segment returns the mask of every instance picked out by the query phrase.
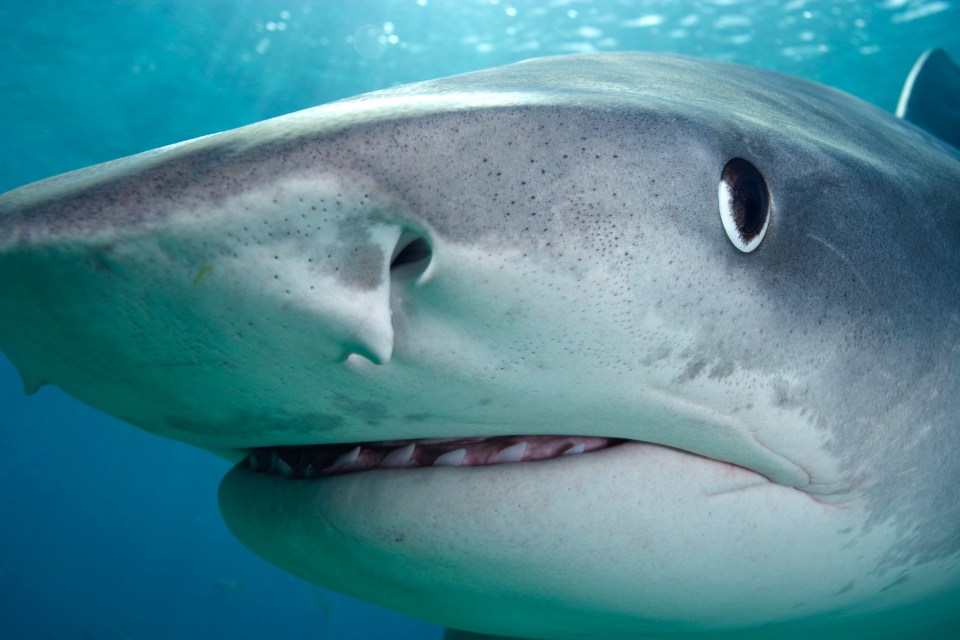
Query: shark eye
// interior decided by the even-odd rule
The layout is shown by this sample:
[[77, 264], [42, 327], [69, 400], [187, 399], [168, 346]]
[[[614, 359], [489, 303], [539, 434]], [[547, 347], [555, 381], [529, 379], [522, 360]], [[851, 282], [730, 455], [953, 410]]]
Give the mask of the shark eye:
[[729, 238], [736, 248], [745, 253], [749, 253], [758, 247], [767, 229], [769, 218], [769, 193], [764, 178], [753, 164], [741, 158], [734, 158], [727, 163], [722, 172], [718, 193], [720, 214], [724, 228]]

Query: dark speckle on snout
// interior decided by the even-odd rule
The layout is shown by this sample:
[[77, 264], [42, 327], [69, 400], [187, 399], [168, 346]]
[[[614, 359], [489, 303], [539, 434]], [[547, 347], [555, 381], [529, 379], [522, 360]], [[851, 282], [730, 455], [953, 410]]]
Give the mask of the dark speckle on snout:
[[385, 419], [388, 415], [386, 404], [355, 398], [342, 394], [338, 394], [333, 398], [333, 402], [336, 408], [347, 414], [366, 421], [369, 423], [377, 423]]
[[678, 382], [686, 382], [694, 379], [703, 371], [707, 364], [706, 358], [697, 358], [689, 361], [685, 370], [679, 377]]
[[332, 263], [338, 266], [335, 272], [337, 279], [347, 286], [366, 290], [378, 288], [382, 284], [386, 258], [382, 247], [372, 241], [368, 225], [362, 219], [350, 219], [339, 222], [336, 242], [329, 246], [328, 250]]
[[723, 360], [712, 367], [708, 375], [712, 379], [721, 380], [731, 375], [735, 371], [735, 366], [733, 362], [729, 360]]

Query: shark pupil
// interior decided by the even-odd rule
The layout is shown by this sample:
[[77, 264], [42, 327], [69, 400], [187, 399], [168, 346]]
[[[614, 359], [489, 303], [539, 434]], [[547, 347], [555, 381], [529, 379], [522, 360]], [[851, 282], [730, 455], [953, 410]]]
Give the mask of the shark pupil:
[[734, 214], [738, 229], [742, 237], [746, 240], [752, 239], [762, 227], [765, 220], [765, 199], [760, 186], [752, 176], [744, 176], [734, 187], [733, 194]]
[[727, 163], [723, 170], [719, 187], [719, 208], [724, 228], [731, 242], [740, 250], [746, 253], [754, 250], [759, 244], [766, 230], [769, 216], [769, 194], [765, 180], [753, 164], [743, 158], [734, 158]]

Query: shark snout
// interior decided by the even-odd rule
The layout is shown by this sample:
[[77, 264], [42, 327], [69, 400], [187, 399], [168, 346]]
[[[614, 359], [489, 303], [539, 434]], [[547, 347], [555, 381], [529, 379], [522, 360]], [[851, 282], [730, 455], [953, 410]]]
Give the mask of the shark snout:
[[[251, 407], [270, 405], [280, 414], [301, 412], [300, 389], [310, 389], [318, 405], [327, 406], [326, 394], [336, 394], [353, 380], [347, 371], [390, 363], [395, 349], [396, 324], [411, 288], [424, 279], [433, 261], [434, 237], [399, 197], [363, 175], [321, 172], [252, 185], [224, 199], [195, 199], [187, 193], [169, 192], [170, 208], [124, 224], [105, 223], [96, 233], [69, 227], [69, 219], [54, 231], [43, 231], [24, 214], [18, 242], [0, 246], [1, 347], [19, 368], [28, 391], [49, 383], [140, 426], [167, 434], [171, 424], [261, 424], [266, 418], [250, 419]], [[79, 221], [108, 206], [91, 193], [88, 210], [73, 211]], [[55, 204], [36, 203], [37, 218]], [[108, 194], [112, 200], [123, 201], [128, 194]]]

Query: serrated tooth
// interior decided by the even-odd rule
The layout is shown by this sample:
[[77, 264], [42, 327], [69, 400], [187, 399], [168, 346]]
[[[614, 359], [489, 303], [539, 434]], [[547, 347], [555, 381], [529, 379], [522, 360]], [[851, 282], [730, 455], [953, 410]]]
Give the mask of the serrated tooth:
[[362, 448], [358, 445], [349, 451], [339, 456], [334, 462], [333, 466], [346, 465], [354, 464], [358, 459]]
[[386, 455], [380, 465], [381, 467], [394, 468], [410, 467], [411, 460], [415, 449], [415, 443], [410, 443], [403, 447], [395, 449]]
[[278, 458], [277, 464], [277, 468], [280, 474], [284, 476], [289, 477], [293, 475], [293, 467], [281, 458]]
[[438, 457], [434, 462], [434, 466], [460, 466], [464, 461], [466, 454], [466, 448], [460, 448], [445, 453]]
[[582, 442], [564, 451], [562, 455], [572, 455], [584, 453], [585, 449], [585, 443]]
[[274, 474], [277, 470], [277, 464], [279, 457], [277, 452], [274, 449], [271, 453], [271, 460], [270, 465], [268, 471]]
[[528, 448], [528, 443], [525, 441], [521, 441], [499, 451], [496, 455], [495, 462], [500, 463], [504, 463], [517, 462], [521, 461]]
[[256, 471], [258, 470], [256, 456], [255, 452], [251, 452], [248, 456], [248, 465], [251, 470]]
[[306, 478], [314, 478], [314, 468], [312, 464], [309, 464], [304, 468], [303, 475]]

